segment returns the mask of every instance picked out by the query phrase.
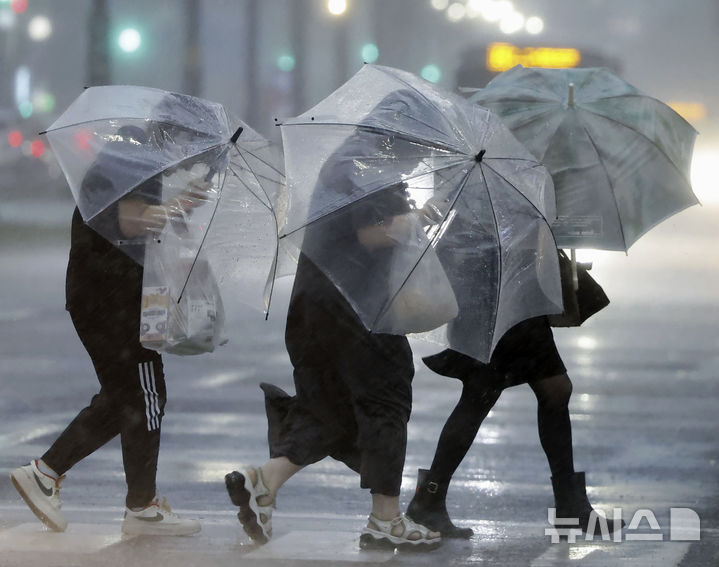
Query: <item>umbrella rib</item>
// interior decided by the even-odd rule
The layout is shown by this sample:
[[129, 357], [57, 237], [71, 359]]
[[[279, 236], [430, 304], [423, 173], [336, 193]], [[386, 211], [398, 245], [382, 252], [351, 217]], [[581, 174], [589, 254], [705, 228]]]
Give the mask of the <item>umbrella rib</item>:
[[[378, 188], [370, 192], [363, 195], [359, 198], [344, 204], [326, 215], [321, 215], [314, 219], [303, 224], [297, 228], [278, 237], [282, 239], [292, 235], [306, 228], [311, 224], [330, 215], [333, 215], [362, 200], [390, 186], [389, 184]], [[420, 177], [429, 173], [434, 173], [458, 166], [461, 162], [450, 164], [434, 169], [418, 173], [414, 176], [409, 177], [406, 179], [412, 179], [416, 177]]]
[[[208, 228], [204, 233], [196, 254], [191, 266], [184, 284], [178, 298], [178, 304], [181, 299], [188, 283], [191, 274], [196, 264], [209, 232], [209, 227], [211, 226], [219, 207], [219, 204], [223, 197], [224, 193], [224, 182], [219, 191], [218, 199], [216, 200], [214, 209], [210, 218], [207, 224]], [[264, 205], [258, 196], [248, 188], [249, 192]], [[274, 211], [270, 208], [271, 213], [274, 215]], [[235, 149], [239, 152], [235, 146]], [[248, 169], [252, 170], [248, 166]]]
[[[495, 233], [497, 241], [497, 246], [499, 251], [498, 256], [498, 276], [495, 306], [492, 321], [492, 342], [494, 342], [494, 332], [496, 325], [501, 296], [501, 287], [503, 264], [503, 259], [501, 251], [501, 240], [498, 226], [499, 224], [494, 206], [490, 206], [494, 222]], [[487, 195], [491, 205], [492, 198], [483, 168], [484, 160], [478, 163], [480, 173], [484, 181], [484, 185], [487, 189]], [[490, 167], [491, 170], [504, 180], [503, 176]], [[510, 186], [515, 187], [505, 179]], [[490, 342], [490, 353], [492, 349], [492, 345]]]
[[[372, 329], [376, 326], [378, 322], [387, 311], [397, 296], [419, 264], [432, 246], [432, 243], [436, 241], [439, 237], [440, 232], [438, 232], [430, 241], [414, 265], [410, 270], [394, 294], [386, 303], [383, 309], [381, 309], [372, 324]], [[452, 210], [460, 196], [466, 186], [469, 176], [474, 168], [473, 166], [466, 173], [460, 183], [459, 188], [448, 210]]]
[[231, 172], [238, 180], [247, 191], [265, 208], [272, 211], [272, 207], [263, 201], [257, 193], [251, 189], [250, 185], [245, 182], [232, 165], [231, 164], [228, 168]]
[[380, 67], [375, 67], [381, 70], [385, 73], [414, 91], [427, 102], [430, 106], [434, 108], [438, 113], [445, 121], [449, 127], [449, 131], [456, 131], [453, 127], [451, 122], [446, 117], [443, 111], [429, 98], [420, 90], [415, 86], [411, 84], [402, 78], [385, 70]]
[[[284, 177], [283, 172], [277, 168], [268, 161], [261, 157], [257, 154], [251, 151], [244, 147], [243, 151], [247, 154], [252, 156], [258, 161], [264, 165], [271, 169], [280, 176]], [[268, 145], [263, 147], [270, 147]], [[249, 164], [248, 167], [249, 169]]]
[[[77, 122], [60, 126], [61, 127], [50, 128], [44, 131], [45, 134], [53, 132], [57, 132], [65, 129], [99, 122], [103, 122], [111, 120], [137, 120], [144, 121], [149, 120], [145, 117], [135, 116], [112, 116], [114, 117], [97, 118]], [[177, 127], [179, 126], [187, 130], [204, 135], [210, 134], [211, 133], [198, 130], [193, 128], [182, 126], [178, 123], [169, 122], [164, 120], [157, 120], [151, 119], [150, 121], [156, 124], [162, 124], [168, 126]], [[227, 143], [227, 141], [216, 144], [221, 145]]]
[[[498, 171], [487, 163], [487, 160], [484, 160], [480, 163], [487, 165], [487, 167], [508, 184], [515, 189], [515, 190], [529, 205], [533, 209], [543, 218], [547, 221], [547, 220], [543, 212], [520, 190], [508, 179]], [[538, 162], [530, 160], [525, 160], [537, 164]], [[501, 158], [490, 158], [493, 159], [503, 159]], [[508, 158], [502, 158], [505, 159], [510, 159]]]
[[[265, 205], [261, 199], [248, 187], [248, 191], [270, 211], [275, 224], [275, 234], [279, 234], [279, 223], [271, 200], [259, 179], [250, 166], [245, 157], [235, 145], [236, 150], [248, 169], [255, 178], [259, 186], [266, 198], [269, 205]], [[270, 288], [266, 306], [267, 310], [265, 316], [265, 321], [269, 316], [269, 312], [277, 270], [277, 265], [279, 254], [279, 238], [276, 238], [275, 245], [275, 254], [273, 261], [271, 272], [271, 276], [268, 274]], [[251, 152], [247, 152], [256, 157]]]
[[[690, 180], [686, 179], [685, 175], [663, 149], [656, 144], [647, 136], [635, 128], [624, 123], [607, 116], [586, 110], [583, 112], [587, 112], [594, 116], [606, 120], [614, 124], [616, 124], [629, 130], [645, 140], [664, 156], [689, 184]], [[640, 96], [638, 95], [622, 95], [625, 96]], [[619, 96], [610, 98], [621, 98]], [[589, 132], [585, 126], [585, 131]], [[592, 142], [594, 146], [593, 140]]]
[[604, 160], [601, 159], [599, 149], [589, 131], [585, 125], [584, 130], [588, 139], [592, 145], [598, 158], [598, 160], [604, 172], [613, 197], [612, 201], [617, 212], [618, 223], [622, 241], [625, 251], [627, 249], [625, 236], [621, 213], [619, 209], [615, 192], [615, 187], [604, 163]]
[[416, 143], [425, 147], [453, 152], [462, 155], [467, 153], [456, 147], [445, 144], [430, 142], [424, 139], [405, 133], [375, 126], [371, 126], [353, 123], [333, 122], [293, 122], [283, 124], [282, 127], [299, 126], [312, 126], [335, 127], [349, 127], [369, 132], [376, 133], [383, 135], [395, 136], [410, 142]]
[[219, 207], [220, 200], [222, 199], [224, 191], [224, 182], [220, 188], [218, 199], [216, 200], [214, 209], [210, 218], [207, 224], [208, 228], [204, 233], [196, 254], [194, 258], [186, 279], [177, 301], [178, 305], [181, 300], [197, 261], [203, 246], [209, 233], [209, 228], [213, 221]]

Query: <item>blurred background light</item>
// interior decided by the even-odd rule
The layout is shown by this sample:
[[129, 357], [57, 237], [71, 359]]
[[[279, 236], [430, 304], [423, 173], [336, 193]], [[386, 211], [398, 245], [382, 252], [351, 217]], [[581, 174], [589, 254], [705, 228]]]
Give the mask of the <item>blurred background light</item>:
[[19, 14], [23, 13], [27, 10], [28, 6], [28, 0], [11, 0], [11, 8], [14, 12]]
[[288, 54], [281, 54], [277, 59], [277, 66], [280, 70], [284, 72], [288, 72], [293, 70], [295, 66], [295, 59], [292, 55]]
[[670, 101], [667, 104], [676, 112], [682, 116], [686, 120], [691, 123], [699, 122], [707, 117], [707, 112], [706, 106], [700, 102]]
[[23, 140], [23, 136], [21, 132], [17, 130], [12, 130], [8, 135], [8, 142], [11, 147], [18, 147], [22, 144]]
[[501, 31], [506, 34], [513, 34], [524, 28], [525, 23], [525, 18], [520, 12], [512, 11], [503, 15], [500, 21], [499, 26]]
[[421, 72], [421, 76], [426, 80], [431, 82], [436, 83], [441, 79], [441, 72], [440, 68], [436, 65], [432, 64], [428, 64], [422, 68]]
[[700, 202], [704, 204], [715, 204], [719, 203], [719, 183], [716, 172], [716, 164], [719, 163], [719, 152], [715, 149], [710, 150], [696, 149], [693, 154], [690, 177], [693, 190]]
[[30, 152], [33, 157], [38, 157], [42, 156], [45, 150], [45, 143], [40, 140], [34, 140], [30, 146]]
[[53, 112], [56, 102], [54, 95], [43, 90], [40, 90], [33, 93], [32, 98], [32, 103], [34, 107], [38, 112], [43, 113]]
[[33, 115], [34, 108], [32, 102], [27, 100], [18, 104], [18, 110], [21, 116], [26, 119]]
[[118, 36], [118, 45], [123, 52], [130, 53], [134, 52], [140, 47], [142, 40], [140, 32], [134, 28], [124, 28]]
[[362, 60], [367, 63], [374, 63], [378, 59], [379, 53], [378, 47], [372, 43], [367, 43], [362, 47], [361, 52]]
[[447, 12], [447, 16], [450, 21], [455, 22], [462, 20], [466, 14], [466, 8], [464, 4], [458, 2], [454, 2], [448, 7]]
[[0, 12], [0, 29], [9, 30], [13, 28], [16, 22], [16, 14], [10, 10], [2, 9]]
[[449, 4], [449, 0], [431, 0], [431, 4], [433, 8], [439, 11], [443, 11], [447, 8]]
[[327, 4], [327, 8], [330, 14], [337, 16], [341, 15], [345, 13], [347, 9], [347, 0], [328, 0]]
[[541, 33], [544, 29], [544, 22], [541, 17], [533, 16], [526, 19], [525, 28], [528, 33], [535, 35]]
[[43, 15], [37, 15], [32, 18], [28, 24], [28, 36], [34, 41], [43, 41], [49, 38], [52, 33], [52, 24], [50, 19]]
[[514, 11], [514, 7], [512, 3], [507, 0], [491, 0], [483, 5], [482, 16], [487, 22], [500, 22], [505, 15]]

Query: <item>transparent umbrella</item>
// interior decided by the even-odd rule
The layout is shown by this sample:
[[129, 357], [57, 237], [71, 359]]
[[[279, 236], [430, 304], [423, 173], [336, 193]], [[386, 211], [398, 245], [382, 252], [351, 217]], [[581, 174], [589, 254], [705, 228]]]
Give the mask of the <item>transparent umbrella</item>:
[[[176, 307], [192, 281], [211, 278], [215, 289], [232, 282], [233, 296], [265, 311], [269, 305], [268, 285], [273, 281], [273, 264], [277, 249], [274, 203], [281, 203], [284, 182], [281, 151], [241, 121], [230, 117], [221, 104], [195, 97], [140, 86], [106, 86], [87, 88], [47, 130], [47, 138], [68, 181], [83, 221], [145, 268], [145, 287], [163, 287]], [[165, 218], [151, 225], [137, 237], [129, 238], [118, 232], [118, 223], [140, 222], [131, 216], [142, 208], [121, 207], [121, 203], [139, 202], [157, 205]]]
[[[554, 197], [550, 175], [492, 113], [414, 75], [388, 67], [365, 65], [354, 77], [313, 108], [281, 125], [288, 187], [288, 207], [279, 242], [296, 258], [301, 252], [333, 282], [370, 331], [400, 334], [412, 333], [485, 361], [505, 331], [524, 318], [562, 311], [556, 246], [546, 218], [554, 219]], [[407, 290], [441, 301], [445, 276], [454, 295], [438, 315], [419, 321], [410, 312], [423, 309], [421, 299], [408, 297]], [[434, 279], [427, 274], [444, 272]]]

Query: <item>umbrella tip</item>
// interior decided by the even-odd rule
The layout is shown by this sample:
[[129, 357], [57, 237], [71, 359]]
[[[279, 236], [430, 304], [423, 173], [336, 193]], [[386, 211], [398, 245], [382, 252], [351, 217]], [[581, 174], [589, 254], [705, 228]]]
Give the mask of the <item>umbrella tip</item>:
[[234, 144], [236, 143], [238, 139], [242, 132], [243, 132], [244, 129], [241, 125], [232, 136], [231, 138], [231, 142]]
[[481, 163], [483, 159], [484, 154], [486, 153], [486, 149], [482, 149], [477, 155], [476, 153], [475, 160], [476, 162]]

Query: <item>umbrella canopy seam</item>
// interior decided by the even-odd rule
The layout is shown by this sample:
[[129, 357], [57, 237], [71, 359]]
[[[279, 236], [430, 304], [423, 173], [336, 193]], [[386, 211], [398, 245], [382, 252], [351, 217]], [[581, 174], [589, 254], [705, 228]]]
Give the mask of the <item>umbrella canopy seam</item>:
[[335, 122], [318, 122], [312, 121], [306, 122], [294, 122], [284, 123], [281, 127], [303, 126], [340, 127], [350, 127], [357, 130], [385, 135], [390, 135], [398, 137], [403, 140], [419, 144], [425, 147], [453, 152], [459, 155], [469, 155], [467, 151], [454, 146], [447, 145], [439, 143], [429, 142], [425, 139], [403, 132], [390, 130], [389, 128], [382, 128], [375, 126], [361, 125], [349, 123]]
[[[355, 204], [391, 186], [392, 185], [383, 185], [365, 194], [358, 198], [348, 202], [335, 209], [336, 203], [332, 203], [324, 209], [318, 210], [315, 214], [316, 218], [307, 221], [306, 223], [291, 231], [280, 235], [279, 238], [283, 239], [296, 233], [306, 228], [319, 220], [342, 211], [347, 207]], [[461, 161], [426, 171], [419, 172], [415, 175], [406, 177], [406, 179], [412, 179], [421, 177], [430, 173], [434, 173], [462, 165], [465, 161], [476, 163], [473, 156], [470, 160], [469, 156], [466, 159]], [[326, 210], [330, 211], [328, 214]]]

